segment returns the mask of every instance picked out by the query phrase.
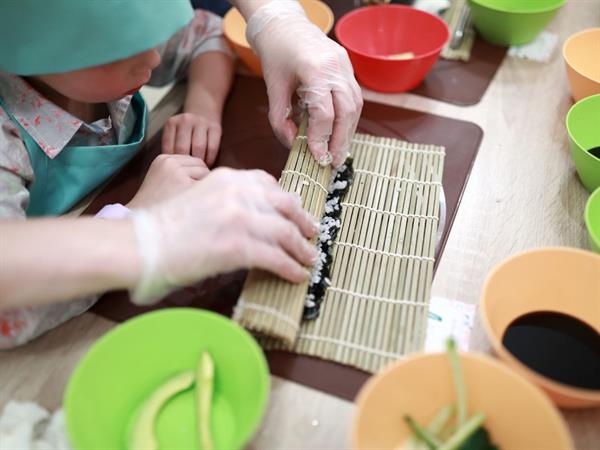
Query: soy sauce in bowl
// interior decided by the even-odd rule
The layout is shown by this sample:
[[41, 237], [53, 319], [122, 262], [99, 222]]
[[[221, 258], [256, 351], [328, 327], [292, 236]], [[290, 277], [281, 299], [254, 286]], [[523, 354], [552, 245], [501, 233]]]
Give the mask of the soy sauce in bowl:
[[600, 146], [596, 147], [595, 147], [587, 151], [591, 154], [597, 158], [600, 159]]
[[503, 335], [502, 342], [506, 349], [524, 364], [535, 371], [555, 381], [575, 387], [592, 390], [600, 390], [600, 334], [586, 323], [567, 314], [545, 311], [526, 314], [519, 317], [510, 324]]

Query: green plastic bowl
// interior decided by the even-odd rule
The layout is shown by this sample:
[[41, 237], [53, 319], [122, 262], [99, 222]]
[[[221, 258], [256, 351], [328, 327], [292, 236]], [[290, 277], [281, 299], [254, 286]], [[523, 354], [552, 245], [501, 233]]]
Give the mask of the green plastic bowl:
[[502, 46], [522, 45], [532, 41], [549, 23], [561, 7], [565, 4], [566, 0], [469, 0], [473, 22], [480, 35], [489, 42]]
[[588, 199], [585, 211], [585, 221], [589, 236], [589, 241], [590, 249], [600, 255], [600, 188], [597, 188]]
[[600, 159], [591, 154], [587, 151], [600, 145], [600, 93], [583, 99], [572, 106], [566, 117], [566, 125], [570, 140], [571, 146], [571, 152], [577, 171], [582, 182], [586, 189], [591, 192], [600, 186]]
[[[195, 369], [201, 350], [209, 350], [215, 364], [215, 385], [211, 423], [216, 448], [239, 449], [245, 445], [258, 427], [266, 407], [269, 390], [269, 373], [264, 354], [250, 334], [233, 322], [215, 313], [185, 308], [178, 308], [144, 314], [119, 326], [102, 337], [82, 359], [70, 379], [64, 398], [67, 429], [72, 445], [76, 450], [91, 449], [126, 449], [132, 422], [142, 403], [164, 382], [184, 370]], [[197, 449], [195, 396], [194, 389], [189, 389], [169, 400], [159, 414], [156, 425], [156, 432], [161, 448]]]

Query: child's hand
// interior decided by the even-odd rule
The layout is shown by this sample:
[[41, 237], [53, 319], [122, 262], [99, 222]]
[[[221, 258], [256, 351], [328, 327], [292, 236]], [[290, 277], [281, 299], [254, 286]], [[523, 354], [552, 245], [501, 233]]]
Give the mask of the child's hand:
[[209, 167], [213, 165], [216, 159], [220, 144], [222, 129], [220, 121], [192, 113], [183, 113], [171, 117], [166, 123], [163, 132], [162, 141], [163, 153], [190, 155], [203, 159]]
[[206, 165], [202, 159], [186, 155], [169, 155], [161, 154], [152, 163], [148, 171], [140, 188], [134, 197], [126, 206], [131, 209], [148, 207], [154, 205], [170, 198], [187, 189], [192, 186], [194, 182], [201, 179], [210, 172]]

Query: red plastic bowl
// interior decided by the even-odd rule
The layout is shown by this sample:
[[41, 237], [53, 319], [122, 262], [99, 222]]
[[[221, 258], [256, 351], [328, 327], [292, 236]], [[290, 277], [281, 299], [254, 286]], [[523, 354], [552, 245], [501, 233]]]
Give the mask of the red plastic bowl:
[[[343, 16], [338, 22], [335, 28], [337, 39], [348, 52], [358, 81], [368, 88], [383, 92], [400, 92], [407, 91], [419, 85], [436, 61], [449, 38], [449, 29], [443, 20], [433, 15], [408, 6], [398, 5], [382, 5], [359, 8]], [[392, 60], [390, 56], [413, 52], [414, 56], [403, 60]]]

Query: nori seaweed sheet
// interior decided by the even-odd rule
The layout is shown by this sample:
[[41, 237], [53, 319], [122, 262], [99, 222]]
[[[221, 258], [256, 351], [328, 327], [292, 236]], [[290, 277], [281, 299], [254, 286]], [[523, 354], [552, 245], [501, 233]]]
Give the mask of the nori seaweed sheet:
[[341, 204], [352, 183], [354, 174], [352, 158], [350, 156], [337, 171], [330, 187], [326, 202], [326, 207], [324, 215], [321, 221], [321, 233], [317, 244], [320, 260], [315, 266], [311, 275], [311, 282], [308, 289], [303, 314], [303, 319], [310, 320], [317, 318], [329, 283], [330, 269], [332, 262], [331, 249], [341, 227], [340, 219], [342, 210]]

